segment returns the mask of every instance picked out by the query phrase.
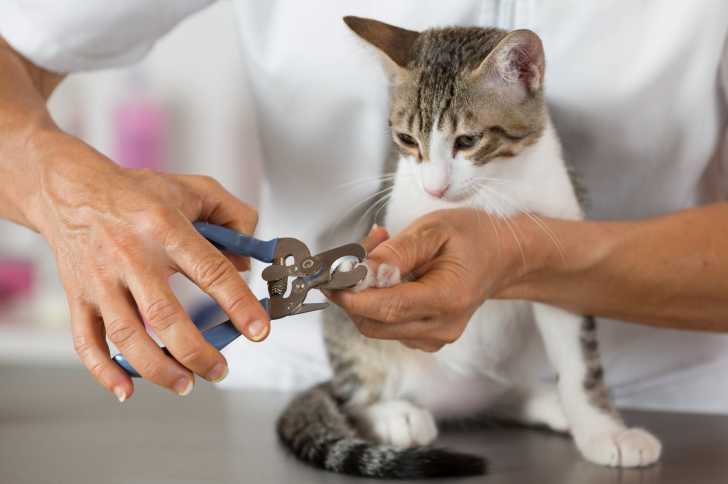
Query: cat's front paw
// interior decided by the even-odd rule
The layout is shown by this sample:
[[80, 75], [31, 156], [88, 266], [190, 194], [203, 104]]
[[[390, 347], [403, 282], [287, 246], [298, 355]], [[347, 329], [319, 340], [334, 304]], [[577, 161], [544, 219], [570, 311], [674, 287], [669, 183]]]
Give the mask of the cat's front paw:
[[376, 403], [366, 408], [359, 416], [360, 424], [367, 435], [379, 443], [392, 445], [401, 448], [429, 445], [437, 436], [437, 428], [434, 419], [429, 411], [420, 408], [406, 401], [388, 401]]
[[354, 292], [360, 292], [369, 288], [384, 288], [391, 287], [400, 283], [401, 281], [401, 276], [399, 268], [389, 264], [383, 263], [374, 269], [372, 264], [367, 261], [360, 263], [367, 268], [367, 274], [365, 278], [356, 285], [353, 289]]
[[630, 428], [612, 431], [598, 435], [586, 441], [579, 446], [581, 451], [586, 459], [596, 464], [613, 467], [641, 467], [650, 465], [656, 462], [661, 454], [662, 446], [659, 440], [650, 433], [645, 430], [637, 428]]

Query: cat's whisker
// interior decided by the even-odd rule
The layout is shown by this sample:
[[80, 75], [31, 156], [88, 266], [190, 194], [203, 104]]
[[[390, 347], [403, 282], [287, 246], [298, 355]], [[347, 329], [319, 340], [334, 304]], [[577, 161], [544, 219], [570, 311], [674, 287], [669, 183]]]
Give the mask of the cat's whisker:
[[[527, 267], [527, 260], [524, 247], [515, 227], [508, 215], [509, 210], [505, 210], [501, 204], [505, 204], [505, 200], [500, 195], [497, 191], [484, 185], [479, 186], [488, 193], [497, 196], [501, 201], [497, 204], [500, 208], [497, 210], [500, 212], [499, 217], [505, 224], [513, 236], [519, 250], [524, 267]], [[490, 200], [495, 204], [495, 199]]]
[[376, 211], [374, 214], [374, 221], [376, 222], [378, 219], [379, 215], [384, 208], [386, 207], [387, 203], [391, 197], [391, 193], [383, 197], [384, 202], [380, 204], [380, 207]]
[[[518, 234], [516, 229], [507, 214], [507, 210], [501, 209], [501, 214], [499, 218], [506, 226], [509, 230], [513, 236], [516, 243], [518, 247], [522, 262], [525, 270], [527, 266], [527, 260], [525, 250], [521, 239]], [[498, 192], [492, 191], [493, 194], [497, 196]]]
[[[476, 216], [479, 224], [481, 223], [480, 216], [481, 218], [481, 212], [485, 212], [485, 215], [488, 219], [493, 229], [498, 241], [498, 254], [501, 255], [503, 248], [503, 241], [498, 228], [497, 221], [493, 219], [498, 217], [497, 213], [487, 205], [486, 200], [479, 200], [476, 196], [475, 199]], [[471, 189], [473, 194], [478, 194], [477, 187]]]
[[529, 212], [522, 209], [515, 204], [511, 198], [489, 187], [483, 185], [482, 187], [493, 192], [497, 196], [507, 203], [515, 210], [519, 213], [521, 213], [528, 217], [550, 240], [558, 251], [562, 260], [565, 260], [565, 252], [561, 243], [557, 236], [545, 223], [538, 215]]
[[337, 219], [333, 225], [334, 229], [335, 228], [339, 227], [342, 222], [351, 214], [358, 208], [363, 205], [369, 202], [373, 199], [376, 200], [380, 196], [394, 190], [394, 186], [390, 186], [377, 191], [367, 196], [362, 200], [358, 202], [353, 205]]
[[356, 179], [334, 186], [333, 189], [337, 190], [341, 190], [350, 188], [361, 185], [365, 185], [371, 183], [376, 183], [386, 181], [390, 181], [396, 178], [397, 174], [396, 172], [392, 172], [380, 176], [366, 177]]

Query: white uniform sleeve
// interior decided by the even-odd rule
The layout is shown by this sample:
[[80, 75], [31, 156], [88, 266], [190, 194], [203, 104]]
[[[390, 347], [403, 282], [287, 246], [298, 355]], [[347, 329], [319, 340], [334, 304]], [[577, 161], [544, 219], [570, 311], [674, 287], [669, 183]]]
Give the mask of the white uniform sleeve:
[[727, 34], [725, 41], [721, 60], [720, 73], [721, 84], [723, 91], [725, 103], [728, 109], [728, 36]]
[[185, 18], [210, 4], [214, 0], [125, 0], [119, 1], [95, 0], [0, 0], [0, 33], [15, 49], [37, 65], [56, 72], [67, 72], [97, 69], [125, 65], [138, 61], [152, 48], [155, 42]]

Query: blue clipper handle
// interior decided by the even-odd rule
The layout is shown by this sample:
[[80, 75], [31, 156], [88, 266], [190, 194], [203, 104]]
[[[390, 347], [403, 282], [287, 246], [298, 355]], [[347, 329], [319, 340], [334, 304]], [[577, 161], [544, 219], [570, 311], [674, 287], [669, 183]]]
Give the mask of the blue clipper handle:
[[[241, 335], [235, 327], [230, 320], [215, 326], [202, 332], [203, 337], [217, 349], [221, 350]], [[111, 358], [131, 377], [140, 377], [140, 375], [131, 365], [120, 352]], [[268, 298], [259, 300], [260, 305], [269, 313], [270, 303]], [[171, 357], [171, 355], [165, 346], [161, 348], [167, 355]]]
[[243, 256], [248, 256], [263, 262], [272, 262], [275, 255], [278, 242], [278, 238], [267, 241], [261, 240], [251, 236], [247, 236], [225, 227], [204, 222], [196, 222], [193, 224], [197, 231], [221, 250], [226, 251]]

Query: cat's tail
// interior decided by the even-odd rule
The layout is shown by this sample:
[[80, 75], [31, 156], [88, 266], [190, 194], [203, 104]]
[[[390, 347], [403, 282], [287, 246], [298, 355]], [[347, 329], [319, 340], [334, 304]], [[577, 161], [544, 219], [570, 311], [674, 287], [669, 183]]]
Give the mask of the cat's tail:
[[432, 447], [401, 449], [392, 446], [375, 444], [360, 437], [351, 422], [341, 409], [331, 392], [329, 383], [324, 383], [309, 389], [292, 400], [279, 419], [277, 428], [280, 439], [299, 459], [326, 470], [363, 477], [391, 479], [414, 479], [419, 478], [464, 476], [485, 474], [485, 460], [479, 457]]

